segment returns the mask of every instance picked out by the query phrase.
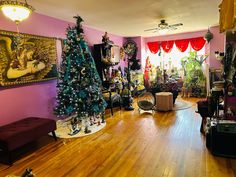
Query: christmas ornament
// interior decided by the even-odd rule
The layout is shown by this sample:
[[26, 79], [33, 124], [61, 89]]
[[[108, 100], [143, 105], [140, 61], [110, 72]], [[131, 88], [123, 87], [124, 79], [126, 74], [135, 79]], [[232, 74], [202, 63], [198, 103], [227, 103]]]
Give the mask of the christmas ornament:
[[81, 71], [81, 74], [83, 75], [87, 74], [85, 73], [85, 69], [84, 67]]

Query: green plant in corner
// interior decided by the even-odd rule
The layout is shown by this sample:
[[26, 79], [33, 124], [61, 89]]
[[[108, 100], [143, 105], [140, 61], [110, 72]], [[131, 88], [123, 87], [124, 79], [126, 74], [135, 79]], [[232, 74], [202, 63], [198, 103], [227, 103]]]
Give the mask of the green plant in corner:
[[206, 80], [206, 78], [202, 70], [203, 65], [202, 67], [204, 61], [205, 61], [208, 56], [209, 55], [197, 55], [197, 52], [195, 51], [189, 53], [189, 56], [183, 57], [181, 60], [181, 64], [184, 71], [184, 87], [187, 89], [192, 89], [192, 92], [193, 96], [204, 95], [205, 93], [205, 89], [204, 91]]

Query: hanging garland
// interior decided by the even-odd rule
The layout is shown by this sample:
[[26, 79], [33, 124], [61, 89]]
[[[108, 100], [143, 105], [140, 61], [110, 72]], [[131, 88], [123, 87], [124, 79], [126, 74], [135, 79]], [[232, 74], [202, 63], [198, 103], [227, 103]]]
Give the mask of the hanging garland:
[[185, 52], [187, 50], [189, 43], [190, 40], [188, 39], [183, 39], [179, 40], [176, 40], [175, 43], [176, 46], [180, 52]]
[[198, 51], [202, 49], [206, 42], [207, 41], [203, 39], [205, 38], [199, 37], [198, 38], [194, 38], [190, 40], [190, 44], [192, 48], [196, 51]]
[[151, 53], [156, 54], [159, 50], [159, 43], [157, 42], [148, 42], [147, 44], [149, 49]]
[[161, 44], [162, 49], [167, 53], [170, 53], [173, 47], [174, 41], [162, 41]]
[[[174, 43], [180, 52], [184, 52], [187, 50], [189, 43], [193, 49], [193, 50], [197, 51], [201, 50], [204, 46], [206, 42], [203, 37], [198, 37], [196, 38], [184, 39], [169, 41], [163, 41], [161, 42], [161, 46], [164, 52], [168, 53], [171, 52]], [[151, 53], [156, 54], [159, 50], [160, 46], [158, 41], [154, 41], [156, 42], [148, 42], [147, 45]]]

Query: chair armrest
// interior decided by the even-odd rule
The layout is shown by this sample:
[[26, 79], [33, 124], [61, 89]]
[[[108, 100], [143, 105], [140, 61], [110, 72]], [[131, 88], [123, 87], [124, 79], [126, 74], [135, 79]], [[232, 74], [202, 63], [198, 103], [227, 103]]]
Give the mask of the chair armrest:
[[106, 90], [102, 90], [102, 94], [104, 95], [105, 93], [109, 93], [109, 99], [111, 100], [112, 93], [111, 92], [109, 89], [104, 89]]

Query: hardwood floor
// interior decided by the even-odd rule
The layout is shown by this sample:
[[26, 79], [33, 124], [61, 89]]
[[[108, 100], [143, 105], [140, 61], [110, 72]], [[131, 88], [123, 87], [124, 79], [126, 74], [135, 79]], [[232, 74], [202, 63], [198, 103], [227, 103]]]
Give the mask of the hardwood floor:
[[[61, 139], [56, 142], [50, 137], [44, 137], [36, 142], [36, 147], [27, 154], [23, 153], [22, 157], [15, 160], [14, 165], [10, 167], [0, 162], [0, 176], [5, 176], [9, 174], [19, 175], [27, 168], [32, 168], [37, 177], [73, 177], [77, 176], [90, 177], [94, 176], [101, 177], [136, 177], [197, 177], [236, 177], [236, 160], [212, 156], [205, 146], [205, 137], [201, 135], [199, 130], [201, 121], [200, 115], [195, 112], [197, 99], [192, 98], [188, 100], [194, 103], [194, 106], [188, 109], [163, 113], [159, 112], [152, 115], [147, 113], [139, 114], [138, 110], [130, 111], [120, 111], [119, 108], [115, 109], [114, 116], [106, 119], [107, 125], [104, 129], [97, 133], [86, 137], [75, 139]], [[106, 116], [108, 117], [110, 113], [107, 109]]]

